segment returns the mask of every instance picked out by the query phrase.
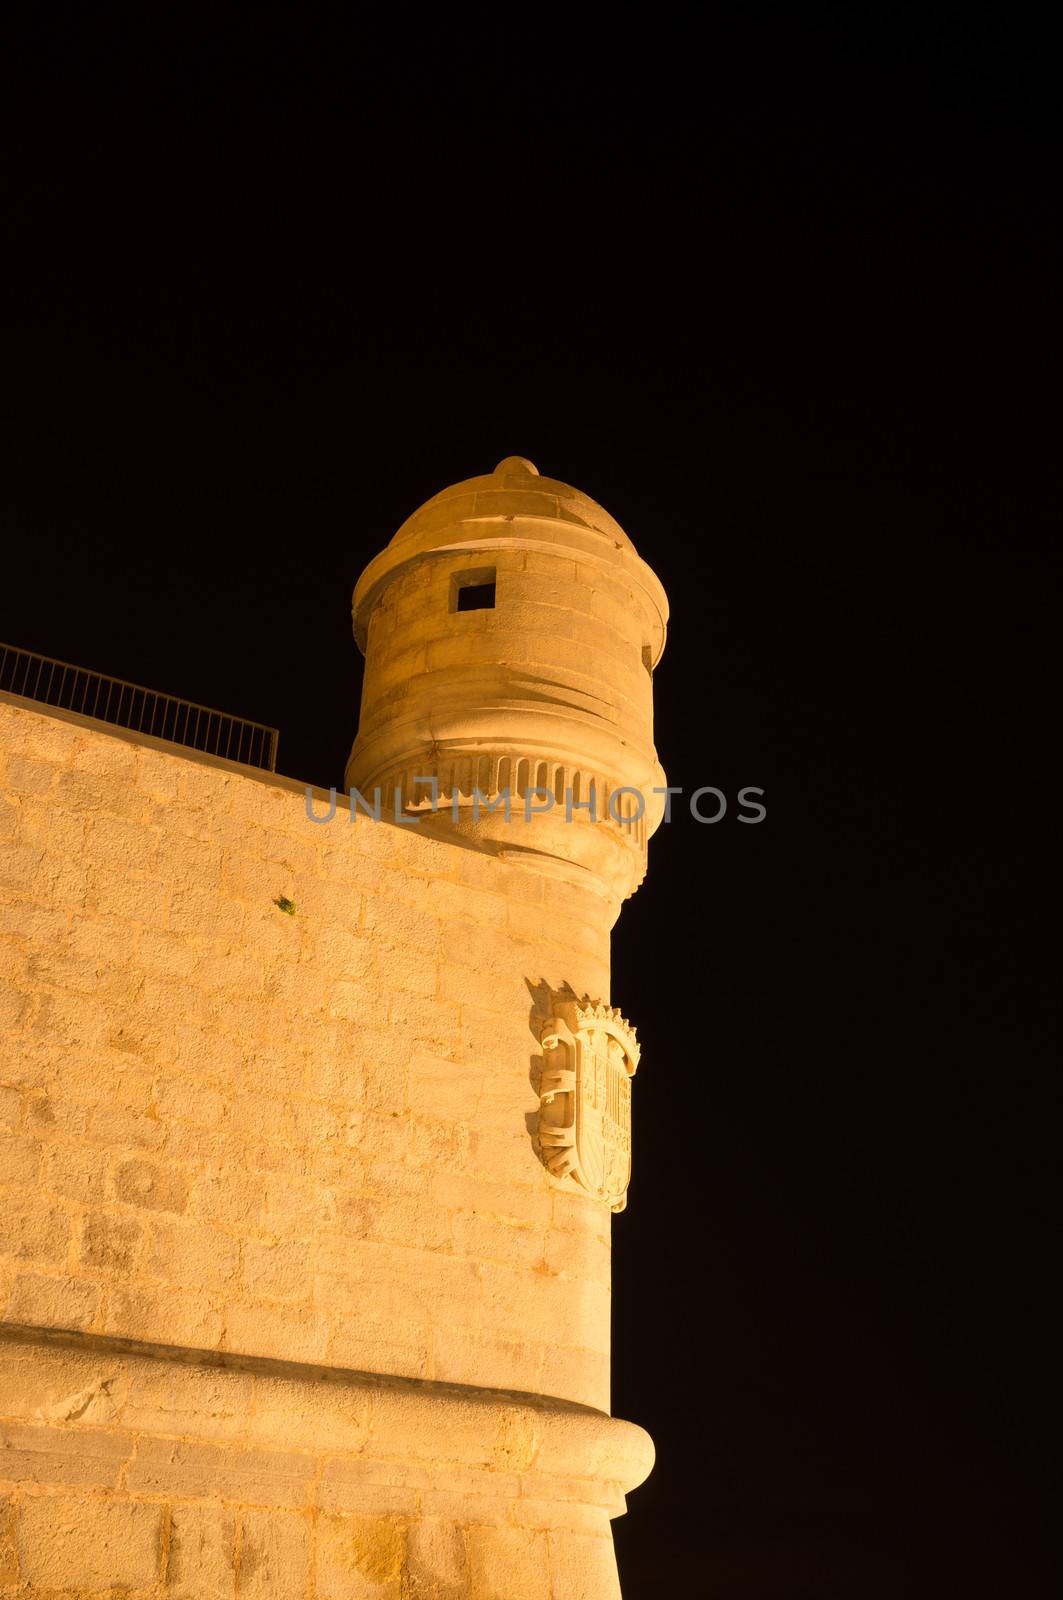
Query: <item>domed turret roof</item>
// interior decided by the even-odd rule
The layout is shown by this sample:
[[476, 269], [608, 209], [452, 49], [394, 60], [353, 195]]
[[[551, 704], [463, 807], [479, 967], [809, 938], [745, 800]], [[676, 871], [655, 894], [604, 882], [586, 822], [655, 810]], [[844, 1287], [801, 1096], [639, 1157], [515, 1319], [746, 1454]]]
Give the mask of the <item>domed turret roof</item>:
[[600, 534], [622, 548], [634, 551], [634, 545], [614, 518], [592, 498], [565, 482], [542, 476], [534, 464], [522, 456], [510, 456], [499, 462], [492, 473], [463, 480], [435, 494], [405, 521], [391, 541], [392, 549], [422, 535], [470, 520], [523, 517], [543, 519]]
[[492, 473], [463, 480], [432, 496], [404, 522], [388, 545], [366, 567], [356, 585], [353, 609], [356, 640], [364, 651], [370, 613], [389, 582], [412, 562], [439, 554], [516, 548], [533, 549], [573, 558], [592, 567], [597, 565], [620, 570], [651, 611], [654, 664], [663, 650], [668, 614], [667, 600], [661, 584], [615, 519], [589, 496], [562, 481], [544, 477], [525, 457], [511, 456], [500, 461]]

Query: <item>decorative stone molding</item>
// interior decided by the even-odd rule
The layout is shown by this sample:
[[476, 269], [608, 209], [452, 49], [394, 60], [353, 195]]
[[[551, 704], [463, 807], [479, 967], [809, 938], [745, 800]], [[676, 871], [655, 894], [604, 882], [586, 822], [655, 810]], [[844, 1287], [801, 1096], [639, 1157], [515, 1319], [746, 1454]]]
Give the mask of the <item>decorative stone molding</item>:
[[541, 1027], [540, 1036], [543, 1052], [538, 1139], [545, 1165], [556, 1179], [570, 1179], [618, 1213], [625, 1208], [631, 1167], [631, 1079], [638, 1066], [640, 1051], [635, 1032], [619, 1011], [601, 1002], [554, 997], [554, 1012]]
[[438, 750], [430, 758], [387, 771], [360, 791], [367, 808], [379, 803], [383, 817], [419, 817], [423, 830], [487, 846], [502, 857], [597, 890], [616, 905], [641, 884], [646, 873], [648, 836], [658, 824], [661, 801], [651, 790], [640, 805], [639, 795], [599, 770], [533, 755]]
[[189, 1596], [231, 1595], [253, 1571], [260, 1600], [376, 1593], [539, 1600], [544, 1593], [621, 1600], [609, 1524], [653, 1467], [653, 1444], [642, 1428], [589, 1407], [537, 1395], [161, 1346], [126, 1339], [0, 1324], [0, 1442], [7, 1476], [16, 1481], [4, 1518], [15, 1538], [0, 1541], [5, 1594]]
[[[625, 1494], [646, 1480], [655, 1459], [652, 1440], [642, 1427], [587, 1406], [546, 1395], [429, 1381], [313, 1364], [175, 1347], [68, 1330], [32, 1328], [0, 1321], [0, 1364], [8, 1380], [0, 1389], [0, 1421], [130, 1431], [132, 1435], [210, 1440], [238, 1451], [272, 1448], [333, 1458], [353, 1456], [366, 1465], [366, 1480], [375, 1485], [425, 1480], [425, 1465], [439, 1461], [452, 1475], [457, 1467], [491, 1473], [519, 1471], [538, 1481], [527, 1493], [549, 1497], [548, 1480], [559, 1479], [571, 1498], [574, 1480], [581, 1480], [582, 1499], [615, 1515], [623, 1510]], [[317, 1463], [310, 1461], [301, 1477], [319, 1483]], [[290, 1461], [279, 1462], [282, 1477], [291, 1477]]]
[[[617, 781], [600, 773], [531, 755], [460, 753], [435, 761], [435, 790], [413, 765], [387, 775], [380, 785], [384, 806], [394, 806], [393, 796], [397, 791], [401, 810], [420, 814], [435, 806], [438, 811], [477, 806], [495, 807], [506, 790], [510, 796], [510, 810], [520, 820], [527, 795], [549, 793], [559, 814], [566, 816], [566, 801], [572, 802], [573, 822], [595, 821], [617, 828], [645, 854], [647, 842], [646, 807]], [[650, 794], [650, 809], [655, 818], [660, 803]], [[585, 809], [592, 803], [594, 817]]]

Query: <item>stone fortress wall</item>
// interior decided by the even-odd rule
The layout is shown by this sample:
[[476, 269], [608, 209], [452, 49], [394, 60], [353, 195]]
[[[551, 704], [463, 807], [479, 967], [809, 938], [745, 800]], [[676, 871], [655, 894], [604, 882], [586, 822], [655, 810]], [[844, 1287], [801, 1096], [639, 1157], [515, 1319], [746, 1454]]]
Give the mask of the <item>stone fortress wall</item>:
[[[620, 1600], [609, 1524], [653, 1463], [647, 1434], [609, 1415], [610, 1223], [627, 1192], [635, 1034], [609, 1001], [610, 927], [642, 877], [664, 777], [653, 748], [651, 675], [664, 644], [668, 602], [626, 535], [594, 501], [516, 457], [429, 500], [364, 572], [354, 596], [355, 635], [368, 654], [360, 725], [347, 776], [362, 793], [397, 780], [406, 820], [352, 819], [348, 801], [309, 818], [303, 785], [6, 695], [0, 707], [0, 1600]], [[475, 793], [484, 774], [490, 790], [513, 786], [514, 816], [480, 814]], [[545, 785], [560, 809], [522, 822], [522, 796]], [[597, 817], [564, 815], [569, 784], [596, 792]], [[627, 806], [606, 814], [608, 794], [627, 785]]]
[[[363, 1455], [368, 1390], [328, 1386], [309, 1403], [298, 1367], [326, 1367], [538, 1395], [608, 1410], [609, 1210], [548, 1178], [533, 1143], [538, 986], [608, 993], [608, 929], [586, 893], [536, 876], [394, 824], [350, 820], [341, 795], [333, 821], [310, 823], [301, 786], [9, 702], [0, 705], [0, 922], [4, 1042], [0, 1136], [0, 1291], [9, 1338], [0, 1476], [15, 1483], [5, 1568], [49, 1589], [73, 1585], [108, 1527], [124, 1552], [114, 1572], [148, 1594], [206, 1541], [220, 1575], [230, 1555], [285, 1575], [253, 1581], [238, 1592], [297, 1594], [313, 1552], [320, 1596], [395, 1594], [411, 1512], [462, 1510], [418, 1525], [443, 1573], [464, 1571], [482, 1536], [513, 1552], [560, 1525], [532, 1471], [536, 1428], [515, 1405], [489, 1418], [487, 1448], [460, 1440], [437, 1488], [405, 1483], [397, 1497]], [[163, 1347], [270, 1360], [268, 1374], [158, 1360]], [[568, 1482], [561, 1524], [609, 1533]], [[32, 1327], [71, 1333], [65, 1346], [30, 1337]]]

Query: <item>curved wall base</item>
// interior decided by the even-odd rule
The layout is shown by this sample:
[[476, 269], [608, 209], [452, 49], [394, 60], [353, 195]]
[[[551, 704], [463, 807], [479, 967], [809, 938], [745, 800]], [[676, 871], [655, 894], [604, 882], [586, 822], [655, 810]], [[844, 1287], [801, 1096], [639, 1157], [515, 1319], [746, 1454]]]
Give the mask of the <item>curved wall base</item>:
[[652, 1467], [653, 1445], [642, 1429], [589, 1408], [536, 1396], [179, 1349], [70, 1333], [6, 1326], [0, 1345], [3, 1476], [12, 1486], [6, 1539], [0, 1533], [0, 1564], [14, 1592], [74, 1596], [121, 1589], [141, 1600], [202, 1600], [245, 1595], [268, 1600], [620, 1600], [609, 1520], [625, 1510], [624, 1496]]

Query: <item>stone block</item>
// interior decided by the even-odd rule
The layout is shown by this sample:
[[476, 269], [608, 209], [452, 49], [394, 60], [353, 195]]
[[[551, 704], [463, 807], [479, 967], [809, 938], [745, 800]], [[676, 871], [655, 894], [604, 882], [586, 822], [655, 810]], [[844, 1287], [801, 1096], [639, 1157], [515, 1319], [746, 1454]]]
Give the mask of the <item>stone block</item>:
[[18, 1504], [6, 1495], [0, 1495], [0, 1590], [13, 1590], [18, 1583], [18, 1562], [16, 1546], [16, 1526], [18, 1511]]
[[111, 1104], [93, 1108], [88, 1128], [88, 1136], [94, 1143], [113, 1151], [131, 1148], [135, 1150], [157, 1150], [167, 1143], [167, 1127], [156, 1115], [150, 1115], [118, 1105]]
[[402, 1576], [405, 1563], [405, 1525], [400, 1521], [382, 1516], [363, 1516], [326, 1513], [319, 1516], [317, 1528], [317, 1600], [401, 1600]]
[[310, 1539], [308, 1518], [303, 1514], [248, 1509], [240, 1512], [236, 1565], [236, 1595], [242, 1600], [303, 1600], [310, 1595]]
[[511, 972], [503, 977], [493, 972], [483, 972], [470, 967], [448, 963], [441, 964], [439, 976], [439, 994], [442, 999], [470, 1005], [485, 1011], [512, 1015], [515, 1009], [519, 1012], [527, 1009], [527, 993], [525, 974], [521, 971]]
[[65, 1140], [54, 1140], [45, 1145], [42, 1172], [42, 1188], [55, 1196], [99, 1205], [109, 1199], [107, 1182], [110, 1166], [110, 1152], [97, 1146], [71, 1143]]
[[4, 1476], [14, 1482], [51, 1486], [72, 1485], [114, 1488], [126, 1463], [134, 1450], [131, 1436], [84, 1427], [61, 1427], [12, 1423], [0, 1425], [0, 1444]]
[[145, 928], [140, 930], [136, 940], [136, 959], [146, 971], [166, 979], [188, 980], [193, 976], [199, 957], [196, 949], [182, 937], [167, 931]]
[[437, 1327], [433, 1330], [431, 1375], [435, 1381], [468, 1384], [490, 1389], [510, 1389], [531, 1392], [540, 1391], [544, 1357], [544, 1346], [528, 1338], [510, 1339], [469, 1330], [458, 1325], [450, 1328]]
[[168, 914], [171, 893], [169, 884], [148, 874], [131, 872], [127, 875], [102, 875], [94, 884], [93, 897], [98, 913], [153, 927], [163, 927]]
[[309, 1501], [309, 1486], [317, 1470], [313, 1455], [291, 1452], [247, 1449], [237, 1445], [223, 1445], [141, 1435], [135, 1458], [128, 1467], [127, 1484], [130, 1493], [184, 1499], [214, 1499], [276, 1507], [304, 1507]]
[[31, 997], [27, 989], [4, 978], [0, 978], [0, 1028], [7, 1030], [19, 1029], [29, 1013]]
[[[421, 1499], [417, 1488], [408, 1485], [375, 1481], [377, 1475], [365, 1463], [336, 1458], [327, 1463], [318, 1487], [318, 1499], [322, 1509], [355, 1514], [364, 1517], [392, 1518], [416, 1515]], [[401, 1464], [393, 1467], [393, 1472], [399, 1476], [405, 1469]]]
[[218, 1348], [225, 1327], [224, 1296], [215, 1291], [169, 1286], [115, 1286], [108, 1289], [101, 1318], [102, 1331], [108, 1334], [157, 1344], [182, 1346], [196, 1350]]
[[4, 1183], [29, 1187], [35, 1184], [40, 1170], [41, 1147], [38, 1141], [23, 1135], [12, 1134], [5, 1131], [0, 1136], [0, 1172]]
[[236, 1518], [233, 1510], [212, 1505], [178, 1504], [172, 1508], [166, 1593], [170, 1600], [232, 1600], [234, 1592], [236, 1549]]
[[610, 1404], [610, 1367], [608, 1351], [580, 1348], [568, 1344], [560, 1345], [553, 1341], [544, 1346], [539, 1388], [544, 1393], [590, 1405], [608, 1411]]
[[18, 1137], [16, 1130], [22, 1119], [23, 1099], [21, 1088], [16, 1084], [11, 1082], [0, 1085], [0, 1121], [6, 1137], [11, 1138]]
[[353, 1322], [342, 1321], [332, 1328], [327, 1355], [330, 1364], [358, 1371], [379, 1372], [416, 1378], [431, 1377], [429, 1351], [433, 1336], [427, 1315], [423, 1323], [404, 1324], [394, 1320], [381, 1321], [363, 1313]]
[[457, 1056], [460, 1043], [460, 1012], [457, 1004], [405, 992], [397, 992], [388, 997], [388, 1024], [408, 1041], [411, 1046], [444, 1057]]
[[321, 1362], [326, 1358], [331, 1330], [327, 1307], [287, 1307], [259, 1301], [244, 1301], [228, 1298], [225, 1309], [225, 1324], [221, 1344], [224, 1349], [244, 1354], [307, 1362]]
[[423, 1518], [411, 1522], [408, 1533], [407, 1562], [407, 1580], [409, 1600], [456, 1600], [468, 1592], [468, 1561], [462, 1527], [455, 1522]]
[[[67, 915], [54, 909], [36, 904], [27, 898], [0, 901], [0, 935], [9, 936], [40, 946], [56, 945], [66, 937], [67, 927]], [[0, 831], [3, 826], [4, 808], [0, 801]]]
[[241, 1277], [252, 1299], [295, 1300], [308, 1298], [312, 1251], [306, 1243], [268, 1239], [247, 1238], [241, 1245]]
[[17, 890], [27, 890], [32, 886], [44, 858], [44, 851], [27, 844], [0, 843], [0, 887]]
[[258, 1388], [256, 1378], [248, 1374], [207, 1367], [183, 1366], [176, 1369], [169, 1361], [149, 1359], [129, 1363], [122, 1378], [121, 1420], [124, 1427], [150, 1435], [187, 1435], [208, 1443], [241, 1442], [249, 1435], [249, 1420], [255, 1411]]
[[188, 1123], [194, 1127], [212, 1129], [217, 1127], [226, 1117], [229, 1107], [229, 1099], [216, 1089], [190, 1079], [163, 1077], [156, 1081], [153, 1111], [158, 1118]]
[[546, 1227], [552, 1217], [552, 1195], [545, 1169], [538, 1165], [528, 1173], [531, 1181], [525, 1183], [485, 1178], [470, 1172], [438, 1171], [433, 1180], [433, 1193], [441, 1204], [453, 1210], [492, 1216], [512, 1221]]
[[546, 1535], [540, 1532], [515, 1528], [473, 1525], [465, 1533], [470, 1577], [467, 1600], [499, 1600], [500, 1595], [509, 1600], [551, 1600], [554, 1593], [548, 1572]]
[[604, 1531], [596, 1535], [574, 1531], [552, 1531], [546, 1535], [548, 1546], [548, 1569], [552, 1594], [562, 1596], [567, 1600], [622, 1600], [613, 1543], [606, 1523]]
[[245, 925], [246, 912], [238, 901], [218, 892], [210, 892], [199, 888], [183, 887], [173, 890], [169, 911], [169, 927], [175, 935], [224, 944], [239, 939]]
[[0, 1253], [34, 1261], [61, 1262], [66, 1256], [71, 1235], [71, 1224], [67, 1212], [54, 1201], [39, 1192], [25, 1193], [16, 1192], [6, 1196], [0, 1210]]
[[144, 1230], [140, 1221], [133, 1217], [101, 1211], [87, 1213], [82, 1221], [79, 1256], [82, 1267], [91, 1275], [101, 1273], [129, 1278], [137, 1272]]
[[611, 1249], [609, 1240], [595, 1233], [551, 1230], [546, 1237], [544, 1259], [547, 1271], [571, 1279], [588, 1279], [608, 1290], [611, 1279]]
[[144, 1276], [187, 1286], [223, 1289], [234, 1284], [240, 1269], [240, 1247], [238, 1241], [217, 1228], [190, 1221], [177, 1221], [166, 1218], [152, 1218], [146, 1228], [146, 1240], [141, 1261], [141, 1271]]
[[453, 1246], [455, 1253], [481, 1260], [491, 1260], [526, 1269], [540, 1268], [544, 1260], [546, 1237], [542, 1229], [532, 1224], [518, 1225], [493, 1216], [485, 1216], [470, 1212], [462, 1212], [455, 1215], [453, 1221]]
[[72, 766], [79, 771], [122, 780], [130, 784], [134, 783], [140, 753], [136, 745], [117, 731], [106, 733], [84, 730], [75, 741], [72, 751]]
[[81, 1596], [91, 1592], [148, 1588], [160, 1577], [165, 1509], [156, 1504], [49, 1496], [23, 1501], [16, 1538], [21, 1575], [32, 1590], [57, 1590]]
[[191, 1182], [188, 1173], [179, 1168], [169, 1166], [139, 1158], [132, 1158], [119, 1163], [114, 1172], [114, 1193], [117, 1200], [142, 1209], [180, 1213], [185, 1211], [188, 1205]]
[[81, 733], [76, 725], [43, 713], [31, 711], [24, 707], [0, 703], [0, 730], [7, 745], [12, 748], [23, 748], [29, 754], [59, 766], [69, 766], [81, 741]]
[[383, 1199], [378, 1197], [363, 1197], [346, 1202], [340, 1214], [344, 1228], [352, 1238], [389, 1242], [419, 1249], [438, 1250], [447, 1248], [451, 1241], [450, 1213], [427, 1200], [416, 1198]]

